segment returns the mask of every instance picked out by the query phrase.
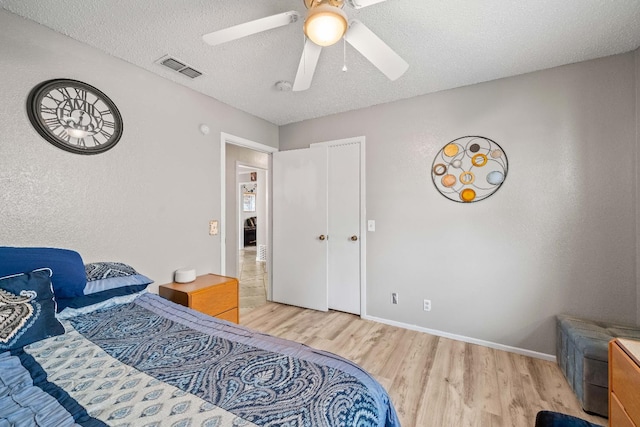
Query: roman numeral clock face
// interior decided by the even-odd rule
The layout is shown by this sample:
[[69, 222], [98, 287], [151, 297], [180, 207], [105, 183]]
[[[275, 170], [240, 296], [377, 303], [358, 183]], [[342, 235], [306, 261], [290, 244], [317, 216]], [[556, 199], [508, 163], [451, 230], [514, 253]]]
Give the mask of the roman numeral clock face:
[[57, 147], [70, 152], [81, 154], [96, 154], [104, 152], [114, 147], [121, 137], [123, 128], [121, 115], [113, 102], [103, 93], [97, 89], [83, 82], [65, 79], [58, 79], [45, 82], [35, 87], [29, 95], [27, 103], [27, 110], [30, 121], [39, 134], [49, 142]]

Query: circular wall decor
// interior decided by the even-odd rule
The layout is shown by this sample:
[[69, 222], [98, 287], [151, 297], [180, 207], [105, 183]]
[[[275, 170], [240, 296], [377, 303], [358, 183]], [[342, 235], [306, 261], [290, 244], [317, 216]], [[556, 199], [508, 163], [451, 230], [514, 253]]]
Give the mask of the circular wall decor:
[[466, 203], [475, 202], [485, 199], [497, 191], [506, 179], [508, 168], [508, 159], [503, 149], [493, 140], [479, 136], [466, 136], [454, 140], [445, 145], [437, 154], [432, 165], [431, 174], [434, 185], [442, 195], [453, 201]]
[[123, 128], [122, 118], [116, 106], [104, 93], [90, 85], [79, 81], [67, 79], [56, 79], [43, 82], [32, 89], [27, 99], [27, 113], [32, 124], [41, 136], [55, 146], [69, 152], [88, 155], [102, 153], [114, 147], [122, 136]]

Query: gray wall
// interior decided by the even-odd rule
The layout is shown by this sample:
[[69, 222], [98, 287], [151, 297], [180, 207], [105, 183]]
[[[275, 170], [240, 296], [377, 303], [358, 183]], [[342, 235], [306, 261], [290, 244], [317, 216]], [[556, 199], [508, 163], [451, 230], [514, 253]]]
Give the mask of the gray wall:
[[[278, 127], [150, 73], [36, 24], [0, 10], [0, 130], [0, 244], [22, 246], [40, 245], [77, 249], [86, 261], [111, 260], [129, 263], [161, 284], [172, 280], [172, 272], [179, 267], [192, 266], [200, 273], [220, 271], [220, 236], [208, 236], [208, 220], [220, 218], [220, 131], [278, 147]], [[50, 78], [73, 78], [92, 84], [107, 94], [119, 108], [124, 120], [124, 135], [116, 147], [104, 154], [89, 156], [71, 154], [54, 147], [38, 135], [28, 121], [25, 105], [27, 94], [37, 84]], [[207, 124], [212, 131], [206, 136], [199, 132], [200, 123]]]
[[264, 153], [231, 144], [226, 144], [226, 178], [225, 182], [226, 186], [226, 267], [225, 275], [233, 277], [238, 277], [237, 264], [237, 255], [239, 250], [238, 243], [239, 239], [238, 208], [238, 202], [236, 198], [239, 182], [236, 176], [236, 166], [238, 163], [246, 166], [251, 166], [259, 168], [268, 169], [269, 155]]
[[[366, 191], [368, 219], [376, 219], [376, 231], [367, 235], [367, 315], [554, 355], [556, 313], [563, 313], [628, 323], [637, 321], [635, 182], [636, 127], [635, 56], [630, 53], [433, 94], [280, 127], [280, 149], [306, 148], [311, 143], [362, 135], [366, 137]], [[508, 154], [510, 169], [505, 183], [497, 193], [482, 202], [470, 204], [453, 203], [439, 194], [431, 182], [430, 169], [434, 156], [447, 142], [464, 135], [482, 135], [497, 141]], [[432, 312], [422, 311], [422, 299], [432, 299]], [[400, 303], [392, 306], [390, 293], [398, 291]]]

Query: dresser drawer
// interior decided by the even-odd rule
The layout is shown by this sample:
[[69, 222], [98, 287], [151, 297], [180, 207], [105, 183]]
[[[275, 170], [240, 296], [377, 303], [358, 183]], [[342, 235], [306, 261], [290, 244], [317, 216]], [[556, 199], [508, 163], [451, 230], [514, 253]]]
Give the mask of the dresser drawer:
[[610, 408], [609, 421], [611, 426], [620, 427], [637, 427], [629, 417], [620, 403], [616, 395], [612, 393], [610, 396], [611, 401], [610, 404]]
[[[611, 382], [610, 386], [611, 394], [616, 397], [622, 409], [637, 426], [640, 425], [640, 368], [617, 344], [613, 344], [611, 350], [611, 360], [609, 361], [611, 370]], [[618, 426], [611, 421], [612, 426]], [[612, 413], [613, 411], [613, 397], [612, 399]]]

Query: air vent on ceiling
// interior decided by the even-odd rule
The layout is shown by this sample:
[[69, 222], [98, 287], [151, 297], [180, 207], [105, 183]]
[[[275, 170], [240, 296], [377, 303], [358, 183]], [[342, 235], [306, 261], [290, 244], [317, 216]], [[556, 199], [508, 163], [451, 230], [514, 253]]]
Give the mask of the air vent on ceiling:
[[186, 66], [182, 63], [172, 58], [167, 58], [161, 62], [161, 64], [174, 70], [174, 71], [178, 71]]
[[203, 73], [186, 64], [182, 61], [178, 60], [167, 55], [166, 55], [155, 62], [159, 64], [167, 67], [173, 70], [193, 79], [202, 75]]
[[190, 67], [186, 67], [180, 70], [179, 71], [179, 72], [191, 78], [195, 78], [201, 75], [202, 75], [202, 73]]

